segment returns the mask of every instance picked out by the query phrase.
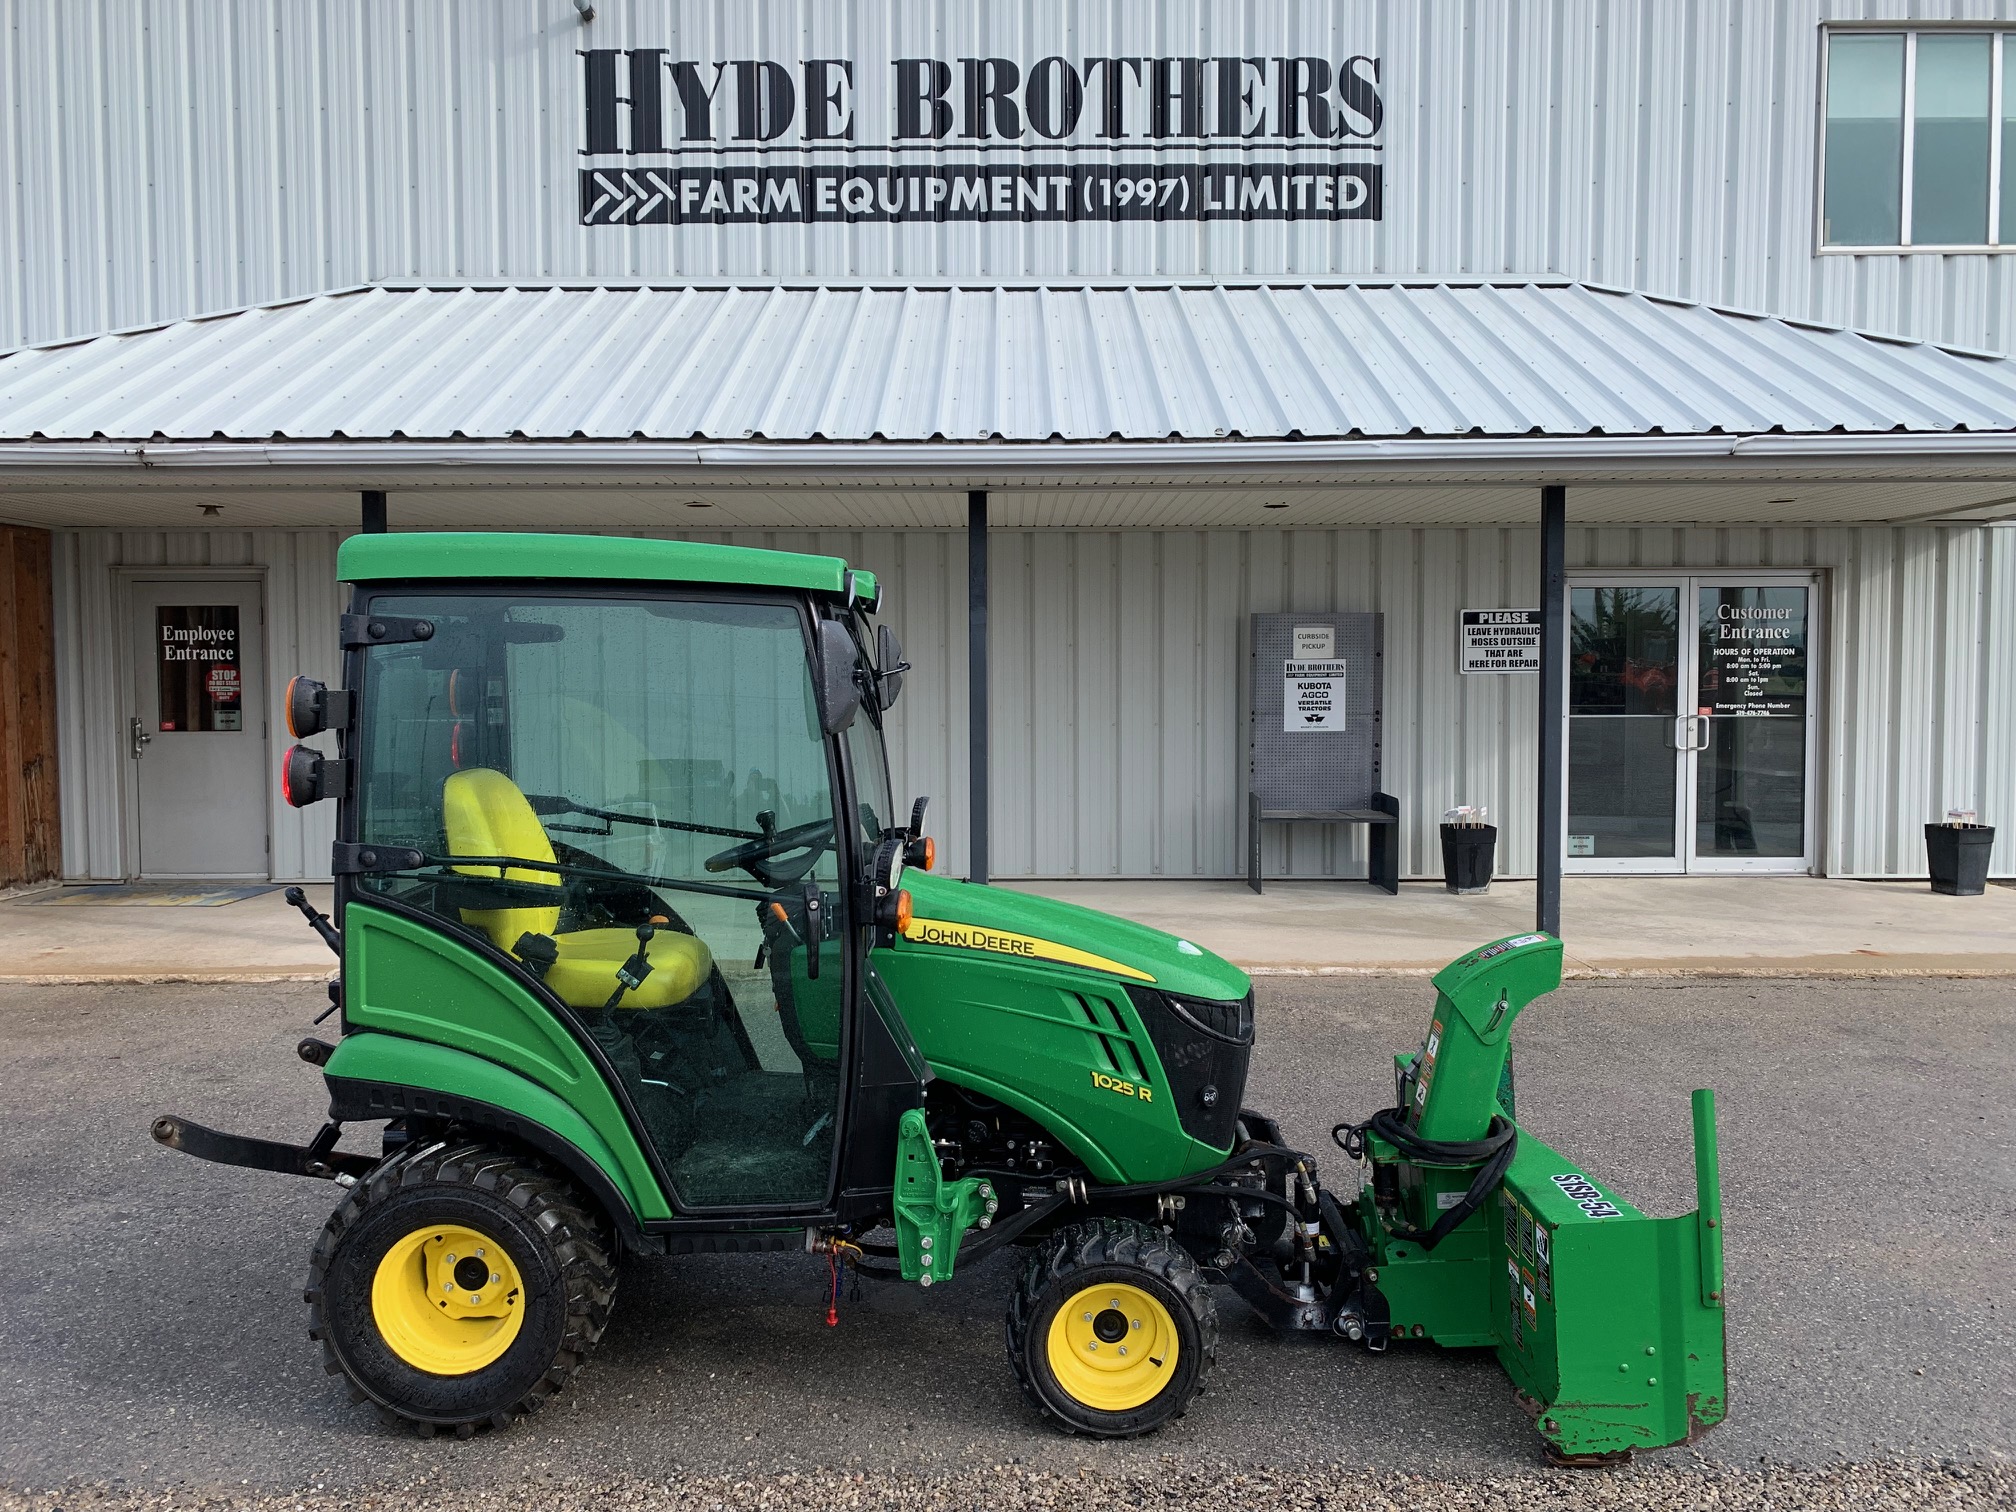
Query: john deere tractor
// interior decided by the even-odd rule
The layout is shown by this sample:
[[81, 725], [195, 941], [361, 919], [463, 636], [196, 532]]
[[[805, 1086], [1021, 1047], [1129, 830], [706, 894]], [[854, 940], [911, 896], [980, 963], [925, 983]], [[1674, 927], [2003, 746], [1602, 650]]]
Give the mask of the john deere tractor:
[[352, 538], [341, 550], [343, 688], [296, 679], [286, 701], [297, 741], [333, 732], [334, 751], [297, 744], [283, 760], [289, 802], [335, 801], [333, 919], [294, 899], [339, 955], [334, 1034], [298, 1046], [327, 1082], [329, 1121], [301, 1146], [234, 1136], [169, 1116], [154, 1123], [159, 1142], [209, 1160], [333, 1180], [343, 1195], [309, 1256], [309, 1330], [358, 1399], [429, 1431], [504, 1427], [567, 1385], [610, 1322], [621, 1256], [792, 1250], [883, 1283], [941, 1287], [994, 1251], [1018, 1252], [1006, 1316], [1007, 1357], [1034, 1409], [1067, 1432], [1116, 1437], [1150, 1432], [1183, 1412], [1212, 1367], [1223, 1289], [1279, 1329], [1380, 1352], [1412, 1341], [1495, 1350], [1557, 1457], [1587, 1461], [1687, 1439], [1724, 1415], [1722, 1254], [1710, 1094], [1694, 1094], [1699, 1211], [1656, 1220], [1516, 1126], [1507, 1067], [1512, 1024], [1561, 979], [1560, 941], [1538, 933], [1496, 941], [1442, 970], [1424, 1040], [1395, 1061], [1395, 1106], [1331, 1133], [1358, 1171], [1354, 1190], [1326, 1188], [1314, 1160], [1244, 1098], [1255, 1020], [1249, 979], [1198, 945], [1079, 907], [934, 875], [923, 805], [897, 810], [882, 731], [907, 669], [872, 576], [829, 558], [695, 544], [540, 535], [402, 534]]

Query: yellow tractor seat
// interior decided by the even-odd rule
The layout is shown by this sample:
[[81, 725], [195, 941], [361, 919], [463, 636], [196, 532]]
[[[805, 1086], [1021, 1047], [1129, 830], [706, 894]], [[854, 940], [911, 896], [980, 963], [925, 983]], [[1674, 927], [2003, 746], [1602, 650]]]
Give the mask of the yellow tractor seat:
[[[634, 930], [614, 927], [557, 933], [560, 911], [557, 905], [461, 910], [462, 922], [483, 931], [498, 948], [513, 954], [520, 938], [527, 933], [550, 936], [559, 955], [544, 977], [549, 988], [569, 1007], [602, 1008], [618, 987], [616, 973], [638, 948]], [[444, 834], [452, 854], [511, 857], [550, 864], [556, 857], [551, 842], [522, 791], [506, 775], [489, 768], [470, 768], [450, 774], [443, 786]], [[664, 1008], [687, 999], [710, 979], [714, 962], [706, 944], [691, 934], [662, 928], [649, 943], [645, 957], [653, 968], [639, 988], [626, 992], [619, 1006], [628, 1009]], [[461, 865], [455, 871], [472, 877], [504, 877], [509, 880], [553, 884], [559, 879], [555, 872], [528, 868]]]
[[[576, 1007], [601, 1008], [616, 989], [616, 971], [635, 953], [638, 943], [633, 929], [599, 928], [553, 935], [559, 954], [545, 975], [547, 985], [563, 1002]], [[622, 1009], [663, 1008], [682, 1002], [708, 982], [713, 963], [709, 948], [695, 936], [662, 927], [648, 943], [646, 958], [653, 969], [637, 989], [627, 990], [618, 1006]]]

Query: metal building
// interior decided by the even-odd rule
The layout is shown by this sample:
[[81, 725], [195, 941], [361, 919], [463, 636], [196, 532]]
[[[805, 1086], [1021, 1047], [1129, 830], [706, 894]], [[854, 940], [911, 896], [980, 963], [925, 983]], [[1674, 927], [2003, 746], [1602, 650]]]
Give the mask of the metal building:
[[[1251, 614], [1370, 610], [1384, 615], [1383, 786], [1398, 799], [1401, 875], [1440, 876], [1436, 823], [1453, 804], [1487, 804], [1502, 826], [1499, 872], [1705, 870], [1923, 876], [1922, 824], [1957, 808], [2003, 826], [1993, 871], [2016, 875], [2016, 526], [2016, 364], [2009, 359], [2016, 183], [2004, 191], [2016, 5], [1472, 3], [823, 5], [510, 0], [483, 6], [174, 0], [154, 8], [0, 0], [0, 147], [12, 179], [0, 227], [0, 518], [28, 543], [17, 597], [48, 594], [51, 762], [23, 681], [0, 774], [0, 849], [71, 878], [325, 875], [328, 815], [277, 802], [273, 709], [287, 674], [334, 672], [335, 544], [355, 528], [526, 528], [691, 536], [837, 553], [877, 571], [918, 671], [895, 715], [900, 784], [935, 796], [950, 867], [1002, 876], [1230, 877], [1244, 871]], [[1305, 823], [1266, 831], [1270, 876], [1365, 876], [1364, 827]], [[1565, 617], [1547, 675], [1478, 653], [1482, 616], [1557, 604]], [[167, 656], [213, 656], [193, 682]]]

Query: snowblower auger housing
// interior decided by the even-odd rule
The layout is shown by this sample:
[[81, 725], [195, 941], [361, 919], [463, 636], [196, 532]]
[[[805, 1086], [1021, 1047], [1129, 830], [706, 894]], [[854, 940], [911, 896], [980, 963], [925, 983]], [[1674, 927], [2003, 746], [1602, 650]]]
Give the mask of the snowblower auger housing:
[[1445, 970], [1424, 1050], [1400, 1060], [1401, 1106], [1341, 1132], [1371, 1173], [1360, 1197], [1322, 1189], [1316, 1162], [1245, 1098], [1256, 1023], [1247, 975], [1195, 943], [1053, 899], [934, 876], [922, 802], [897, 808], [882, 733], [907, 668], [873, 576], [830, 558], [685, 542], [533, 535], [399, 533], [354, 537], [341, 546], [343, 688], [293, 684], [283, 786], [291, 804], [336, 803], [331, 916], [294, 899], [340, 960], [334, 1042], [304, 1038], [297, 1053], [326, 1080], [329, 1122], [298, 1146], [158, 1119], [156, 1140], [209, 1161], [335, 1181], [344, 1196], [311, 1251], [305, 1297], [326, 1368], [384, 1411], [430, 1429], [505, 1426], [567, 1384], [611, 1319], [619, 1253], [806, 1251], [838, 1324], [844, 1275], [943, 1288], [997, 1250], [1021, 1250], [1007, 1311], [1008, 1359], [1032, 1408], [1067, 1432], [1114, 1437], [1147, 1433], [1183, 1413], [1214, 1361], [1221, 1287], [1283, 1331], [1385, 1347], [1395, 1338], [1495, 1347], [1558, 1453], [1583, 1458], [1682, 1439], [1721, 1415], [1720, 1269], [1711, 1120], [1700, 1106], [1703, 1213], [1652, 1221], [1512, 1126], [1506, 1038], [1520, 1009], [1559, 982], [1560, 943], [1527, 935], [1480, 950]]
[[1602, 1460], [1627, 1451], [1684, 1442], [1721, 1420], [1725, 1411], [1723, 1264], [1713, 1095], [1702, 1089], [1693, 1098], [1698, 1210], [1674, 1218], [1652, 1219], [1515, 1123], [1511, 1103], [1510, 1030], [1522, 1010], [1561, 982], [1562, 944], [1550, 935], [1526, 934], [1501, 940], [1461, 958], [1437, 974], [1435, 1011], [1421, 1048], [1396, 1057], [1396, 1116], [1384, 1115], [1357, 1135], [1371, 1171], [1357, 1213], [1370, 1243], [1391, 1338], [1426, 1339], [1447, 1346], [1490, 1346], [1528, 1404], [1551, 1451], [1564, 1460]]

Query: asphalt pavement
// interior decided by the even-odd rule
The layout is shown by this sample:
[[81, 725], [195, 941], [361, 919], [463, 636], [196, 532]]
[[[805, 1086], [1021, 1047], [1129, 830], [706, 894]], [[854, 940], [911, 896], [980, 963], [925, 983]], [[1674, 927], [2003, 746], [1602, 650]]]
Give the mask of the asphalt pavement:
[[[1277, 1339], [1224, 1293], [1225, 1331], [1210, 1388], [1171, 1429], [1133, 1444], [1087, 1444], [1044, 1429], [1017, 1395], [1000, 1340], [1012, 1259], [1000, 1256], [936, 1290], [868, 1285], [824, 1326], [825, 1264], [797, 1254], [631, 1262], [601, 1351], [550, 1411], [505, 1433], [429, 1441], [382, 1425], [321, 1370], [299, 1296], [309, 1245], [337, 1194], [331, 1185], [203, 1164], [152, 1145], [147, 1126], [164, 1110], [247, 1133], [304, 1138], [323, 1117], [320, 1077], [291, 1050], [325, 1000], [309, 983], [270, 986], [0, 987], [0, 1487], [223, 1488], [355, 1494], [378, 1488], [503, 1488], [587, 1477], [628, 1484], [831, 1477], [1154, 1481], [1191, 1474], [1260, 1475], [1325, 1464], [1466, 1481], [1545, 1474], [1530, 1424], [1489, 1353], [1407, 1346], [1379, 1358], [1324, 1339]], [[1687, 1093], [1708, 1084], [1720, 1094], [1729, 1288], [1730, 1420], [1694, 1446], [1642, 1458], [1654, 1475], [1834, 1474], [1845, 1461], [1986, 1474], [2003, 1489], [2016, 1444], [2016, 1098], [2016, 983], [2006, 979], [1774, 980], [1575, 981], [1529, 1010], [1516, 1032], [1521, 1122], [1656, 1214], [1692, 1206]], [[1330, 1124], [1390, 1102], [1390, 1053], [1420, 1040], [1430, 995], [1420, 978], [1270, 978], [1260, 984], [1260, 1047], [1248, 1101], [1276, 1111], [1291, 1138], [1324, 1151]], [[1352, 1186], [1349, 1163], [1328, 1149], [1326, 1176]]]

